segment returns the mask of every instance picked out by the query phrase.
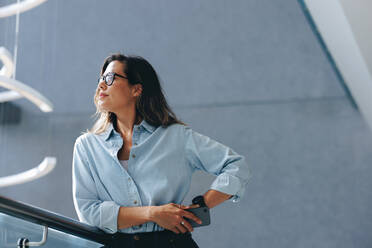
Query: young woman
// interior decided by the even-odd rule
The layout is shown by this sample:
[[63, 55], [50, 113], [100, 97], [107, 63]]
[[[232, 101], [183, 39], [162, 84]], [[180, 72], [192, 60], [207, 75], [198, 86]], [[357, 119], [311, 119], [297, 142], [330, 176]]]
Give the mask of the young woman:
[[[139, 56], [127, 56], [120, 54], [114, 54], [105, 59], [94, 98], [98, 119], [92, 129], [78, 137], [74, 145], [73, 160], [73, 196], [75, 208], [80, 220], [110, 233], [115, 233], [117, 247], [198, 247], [190, 235], [193, 229], [188, 218], [200, 224], [200, 219], [186, 210], [203, 205], [212, 208], [227, 200], [237, 202], [243, 194], [249, 175], [248, 167], [243, 156], [239, 155], [230, 148], [194, 131], [178, 119], [166, 102], [157, 74], [149, 62]], [[181, 204], [189, 189], [194, 170], [202, 170], [217, 176], [210, 188], [204, 195], [197, 198], [199, 203], [186, 206]]]

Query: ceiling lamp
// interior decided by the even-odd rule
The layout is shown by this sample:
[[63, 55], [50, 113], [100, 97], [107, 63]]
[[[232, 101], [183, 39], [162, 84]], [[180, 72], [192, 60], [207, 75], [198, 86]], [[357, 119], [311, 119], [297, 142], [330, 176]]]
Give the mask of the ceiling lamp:
[[24, 1], [17, 3], [11, 4], [0, 8], [0, 18], [2, 18], [14, 15], [18, 13], [21, 13], [31, 9], [41, 4], [47, 0], [24, 0]]
[[53, 111], [53, 106], [51, 102], [45, 97], [37, 91], [29, 86], [9, 77], [13, 76], [12, 75], [14, 67], [11, 56], [7, 49], [3, 47], [0, 47], [0, 59], [4, 64], [0, 72], [0, 86], [8, 89], [12, 91], [0, 92], [0, 102], [3, 102], [17, 99], [23, 97], [27, 98], [30, 101], [36, 105], [44, 112], [49, 112]]
[[52, 157], [45, 157], [43, 161], [36, 167], [18, 174], [13, 175], [4, 177], [0, 177], [0, 187], [13, 186], [11, 185], [22, 184], [37, 179], [44, 176], [53, 170], [56, 164], [56, 158]]

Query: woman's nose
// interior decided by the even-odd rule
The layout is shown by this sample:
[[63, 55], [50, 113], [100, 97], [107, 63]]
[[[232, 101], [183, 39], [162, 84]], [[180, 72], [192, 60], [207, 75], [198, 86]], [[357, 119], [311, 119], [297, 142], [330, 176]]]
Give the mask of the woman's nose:
[[102, 80], [98, 83], [98, 87], [101, 89], [106, 89], [107, 86], [104, 80]]

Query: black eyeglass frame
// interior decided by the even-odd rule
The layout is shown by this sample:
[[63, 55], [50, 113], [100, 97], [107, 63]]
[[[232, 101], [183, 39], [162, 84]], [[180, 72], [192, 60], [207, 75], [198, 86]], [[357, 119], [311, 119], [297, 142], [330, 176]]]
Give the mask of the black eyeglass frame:
[[[128, 78], [119, 74], [111, 72], [110, 72], [105, 75], [100, 76], [98, 80], [98, 84], [99, 83], [102, 81], [104, 81], [107, 86], [111, 86], [115, 80], [115, 76], [122, 77], [120, 78], [128, 79]], [[112, 81], [110, 83], [106, 80], [108, 76], [112, 76]]]

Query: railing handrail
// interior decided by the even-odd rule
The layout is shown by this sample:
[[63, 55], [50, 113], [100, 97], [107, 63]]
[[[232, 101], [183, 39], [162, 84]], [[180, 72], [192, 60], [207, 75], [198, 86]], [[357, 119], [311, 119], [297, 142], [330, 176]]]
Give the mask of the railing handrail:
[[4, 197], [0, 195], [0, 212], [41, 225], [46, 225], [51, 228], [82, 238], [106, 245], [110, 245], [113, 235], [108, 234], [95, 227], [82, 223], [78, 221], [58, 214], [44, 209], [27, 204]]

